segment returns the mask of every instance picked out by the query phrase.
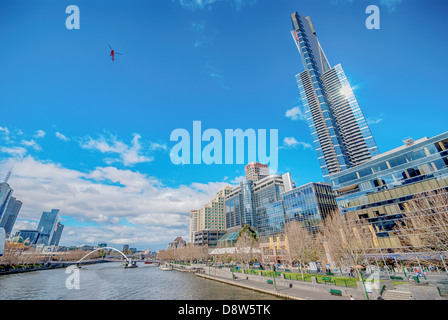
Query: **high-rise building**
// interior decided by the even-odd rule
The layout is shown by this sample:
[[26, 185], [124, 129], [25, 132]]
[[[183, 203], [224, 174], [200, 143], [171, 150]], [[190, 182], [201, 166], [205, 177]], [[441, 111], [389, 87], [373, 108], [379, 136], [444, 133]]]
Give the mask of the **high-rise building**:
[[293, 27], [291, 33], [299, 51], [305, 70], [296, 76], [298, 86], [307, 121], [310, 128], [314, 146], [317, 154], [321, 170], [325, 181], [329, 182], [329, 176], [360, 164], [379, 154], [378, 149], [368, 126], [341, 65], [331, 66], [317, 37], [316, 32], [310, 18], [296, 12], [291, 15]]
[[38, 239], [37, 243], [40, 244], [48, 245], [50, 242], [56, 229], [57, 220], [58, 220], [59, 209], [53, 209], [49, 212], [43, 212], [37, 229], [40, 233], [39, 239]]
[[49, 244], [51, 245], [58, 246], [61, 238], [64, 227], [59, 221], [56, 226], [55, 230]]
[[22, 205], [22, 202], [14, 197], [11, 197], [7, 206], [5, 212], [0, 218], [0, 227], [4, 228], [7, 235], [11, 234], [12, 229], [14, 225]]
[[291, 175], [289, 173], [282, 175], [271, 175], [257, 181], [248, 180], [240, 183], [240, 185], [234, 188], [226, 197], [225, 202], [226, 224], [226, 229], [235, 231], [241, 228], [245, 225], [252, 227], [257, 227], [257, 217], [262, 214], [266, 206], [280, 200], [280, 194], [284, 192], [292, 189], [294, 183], [291, 180]]
[[14, 190], [13, 190], [7, 182], [1, 182], [0, 185], [0, 218], [1, 220], [6, 210], [10, 199]]
[[245, 166], [245, 171], [246, 179], [247, 181], [251, 180], [251, 181], [255, 182], [269, 176], [269, 169], [268, 165], [256, 162], [252, 162]]
[[37, 243], [38, 240], [40, 235], [40, 232], [36, 230], [19, 230], [17, 233], [16, 231], [15, 238], [18, 240], [16, 241], [28, 243], [32, 245]]
[[374, 157], [370, 160], [360, 165], [331, 176], [331, 184], [336, 193], [336, 200], [342, 214], [346, 216], [351, 220], [364, 220], [371, 224], [376, 234], [378, 247], [383, 248], [403, 250], [403, 245], [396, 232], [396, 225], [405, 218], [409, 208], [407, 203], [417, 195], [432, 192], [439, 192], [448, 198], [448, 132], [433, 137], [414, 140], [408, 138], [402, 146]]
[[197, 231], [204, 230], [225, 230], [225, 216], [224, 199], [227, 194], [229, 194], [232, 189], [233, 188], [229, 186], [225, 186], [218, 191], [215, 197], [205, 204], [198, 210], [197, 221]]
[[198, 232], [198, 210], [191, 210], [190, 212], [190, 216], [189, 235], [189, 242], [192, 243], [194, 242], [194, 234], [197, 230]]

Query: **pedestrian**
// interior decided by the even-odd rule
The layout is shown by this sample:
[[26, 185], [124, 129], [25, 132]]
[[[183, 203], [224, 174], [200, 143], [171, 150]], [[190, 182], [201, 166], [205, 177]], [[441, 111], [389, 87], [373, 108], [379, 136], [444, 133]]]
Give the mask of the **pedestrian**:
[[350, 300], [355, 300], [355, 299], [351, 294], [350, 296]]

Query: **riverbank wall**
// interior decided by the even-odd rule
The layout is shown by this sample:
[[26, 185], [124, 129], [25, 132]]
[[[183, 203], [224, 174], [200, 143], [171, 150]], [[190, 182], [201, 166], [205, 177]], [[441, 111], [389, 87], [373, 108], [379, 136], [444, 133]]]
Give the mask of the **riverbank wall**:
[[[13, 268], [9, 268], [8, 270], [4, 271], [0, 271], [0, 276], [3, 275], [15, 274], [22, 273], [39, 271], [56, 269], [61, 268], [65, 268], [72, 265], [77, 265], [77, 262], [49, 262], [40, 267], [35, 267]], [[92, 264], [109, 262], [111, 261], [103, 260], [87, 261], [83, 261], [82, 265], [88, 264]]]

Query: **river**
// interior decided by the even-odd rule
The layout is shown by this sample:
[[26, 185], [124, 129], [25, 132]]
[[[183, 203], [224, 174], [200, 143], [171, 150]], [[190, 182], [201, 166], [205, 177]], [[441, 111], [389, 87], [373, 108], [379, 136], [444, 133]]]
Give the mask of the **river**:
[[79, 288], [68, 289], [66, 283], [74, 284], [67, 280], [72, 274], [63, 268], [0, 276], [0, 300], [278, 300], [274, 296], [260, 293], [211, 280], [203, 279], [192, 274], [175, 271], [162, 271], [155, 266], [138, 263], [138, 268], [124, 269], [119, 263], [112, 262], [81, 266], [79, 270]]

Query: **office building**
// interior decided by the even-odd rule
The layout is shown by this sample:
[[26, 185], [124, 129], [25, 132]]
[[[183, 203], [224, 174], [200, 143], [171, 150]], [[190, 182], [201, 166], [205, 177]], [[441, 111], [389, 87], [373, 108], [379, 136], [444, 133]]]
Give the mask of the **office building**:
[[2, 220], [6, 210], [8, 206], [9, 201], [14, 191], [6, 181], [0, 183], [0, 220]]
[[50, 240], [49, 244], [53, 246], [58, 246], [61, 238], [64, 227], [59, 221], [56, 226], [55, 230], [51, 239]]
[[21, 208], [22, 204], [22, 202], [14, 197], [10, 197], [10, 199], [5, 211], [5, 212], [0, 219], [0, 227], [2, 227], [5, 229], [6, 235], [10, 235], [16, 220]]
[[58, 221], [59, 210], [57, 209], [53, 209], [49, 212], [43, 212], [39, 223], [37, 229], [40, 233], [40, 235], [37, 244], [49, 245], [50, 242], [56, 229], [57, 219]]
[[218, 243], [218, 239], [225, 235], [227, 231], [221, 230], [202, 230], [194, 232], [194, 238], [193, 242], [195, 245], [204, 246], [215, 247]]
[[189, 235], [189, 242], [192, 243], [194, 242], [194, 234], [197, 230], [198, 232], [198, 210], [191, 210], [190, 213]]
[[237, 230], [241, 228], [246, 224], [253, 228], [257, 227], [257, 218], [262, 212], [266, 205], [276, 202], [280, 199], [280, 194], [293, 188], [294, 184], [291, 180], [291, 175], [288, 173], [283, 175], [271, 175], [263, 178], [257, 181], [247, 180], [239, 183], [240, 185], [232, 189], [230, 193], [226, 196], [225, 203], [226, 225], [226, 230]]
[[291, 15], [293, 27], [291, 33], [299, 51], [305, 71], [295, 76], [300, 93], [305, 114], [324, 179], [327, 183], [331, 174], [337, 173], [362, 163], [379, 154], [378, 149], [368, 126], [341, 65], [331, 66], [317, 37], [316, 31], [309, 17], [304, 17], [296, 12]]
[[32, 245], [36, 244], [39, 238], [40, 234], [40, 232], [36, 230], [18, 230], [20, 231], [16, 232], [14, 241], [22, 242], [27, 244]]
[[370, 161], [331, 176], [331, 184], [336, 193], [336, 200], [342, 214], [346, 215], [351, 220], [364, 219], [372, 224], [376, 233], [379, 248], [400, 248], [402, 244], [394, 231], [397, 222], [401, 220], [407, 209], [407, 202], [416, 195], [432, 191], [448, 191], [448, 132], [430, 138], [426, 137], [415, 141], [411, 139], [406, 140], [402, 146], [372, 158]]
[[245, 171], [246, 181], [251, 181], [255, 182], [269, 176], [269, 169], [268, 165], [260, 163], [254, 162], [252, 162], [245, 166]]
[[225, 230], [225, 215], [224, 200], [225, 196], [231, 192], [232, 188], [230, 186], [226, 186], [217, 191], [216, 196], [197, 210], [197, 224], [196, 231], [207, 230]]
[[312, 232], [316, 232], [320, 225], [327, 215], [338, 211], [338, 208], [333, 191], [330, 185], [326, 183], [309, 183], [281, 193], [279, 200], [266, 205], [259, 212], [257, 219], [257, 228], [261, 241], [265, 242], [270, 238], [277, 237], [282, 230], [285, 224], [295, 220], [301, 222], [303, 226]]

